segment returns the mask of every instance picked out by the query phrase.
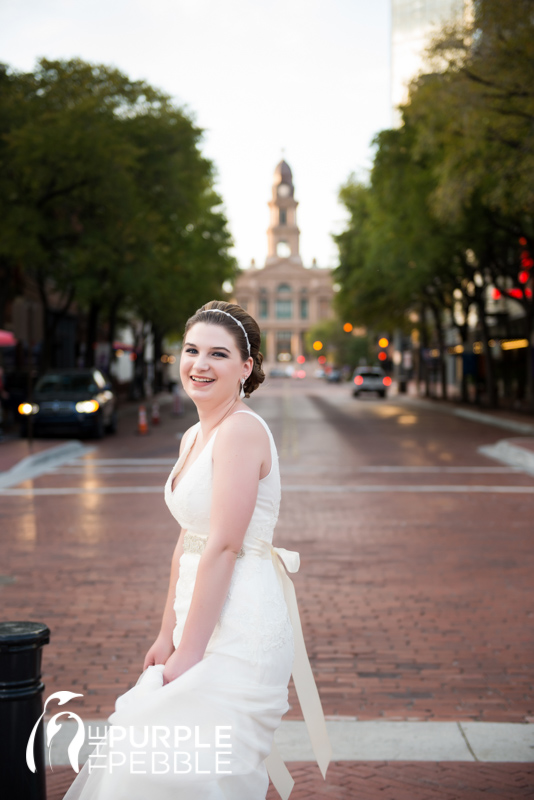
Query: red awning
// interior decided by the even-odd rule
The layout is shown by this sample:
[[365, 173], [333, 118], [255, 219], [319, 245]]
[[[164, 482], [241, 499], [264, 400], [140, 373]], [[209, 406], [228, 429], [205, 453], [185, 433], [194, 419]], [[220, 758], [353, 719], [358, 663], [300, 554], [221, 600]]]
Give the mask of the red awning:
[[16, 346], [17, 340], [14, 336], [12, 332], [4, 330], [0, 330], [0, 347], [5, 347]]

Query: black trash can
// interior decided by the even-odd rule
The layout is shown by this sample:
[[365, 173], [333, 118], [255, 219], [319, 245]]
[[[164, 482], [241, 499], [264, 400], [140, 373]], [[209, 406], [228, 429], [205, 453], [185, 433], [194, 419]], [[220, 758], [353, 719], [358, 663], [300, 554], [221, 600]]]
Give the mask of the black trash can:
[[26, 748], [33, 728], [43, 711], [43, 695], [44, 685], [41, 680], [42, 647], [50, 641], [50, 630], [43, 623], [24, 622], [0, 622], [0, 784], [2, 797], [25, 800], [46, 800], [46, 788], [44, 730], [42, 721], [37, 730], [34, 745], [35, 774], [29, 769], [26, 759]]

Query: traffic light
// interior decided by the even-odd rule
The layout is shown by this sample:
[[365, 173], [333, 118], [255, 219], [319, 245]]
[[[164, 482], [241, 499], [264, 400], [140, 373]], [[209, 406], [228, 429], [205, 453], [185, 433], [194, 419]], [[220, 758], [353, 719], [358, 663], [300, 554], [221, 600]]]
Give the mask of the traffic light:
[[379, 351], [377, 356], [379, 361], [383, 363], [387, 361], [388, 355], [386, 349], [389, 345], [389, 339], [383, 336], [379, 338], [378, 343]]

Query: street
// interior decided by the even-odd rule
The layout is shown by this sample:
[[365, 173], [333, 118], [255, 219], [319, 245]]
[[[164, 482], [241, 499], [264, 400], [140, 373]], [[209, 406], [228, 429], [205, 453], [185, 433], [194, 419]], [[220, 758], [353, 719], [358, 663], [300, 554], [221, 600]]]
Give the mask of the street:
[[[307, 648], [326, 716], [348, 721], [534, 723], [532, 618], [534, 614], [533, 566], [534, 476], [483, 456], [477, 449], [514, 436], [510, 431], [458, 416], [407, 396], [352, 398], [350, 385], [308, 380], [270, 379], [246, 402], [268, 422], [277, 443], [282, 477], [282, 506], [273, 544], [300, 552], [301, 567], [294, 580]], [[115, 698], [136, 683], [145, 654], [157, 634], [167, 591], [170, 561], [178, 530], [163, 501], [163, 485], [178, 454], [178, 435], [198, 419], [189, 400], [183, 417], [172, 417], [170, 404], [162, 407], [162, 425], [139, 437], [133, 412], [122, 416], [117, 436], [85, 444], [93, 450], [86, 455], [0, 493], [4, 547], [0, 587], [4, 619], [41, 621], [51, 628], [51, 640], [43, 655], [45, 697], [59, 689], [82, 693], [74, 710], [86, 720], [105, 720], [113, 710]], [[323, 782], [316, 764], [302, 759], [288, 765], [296, 782], [292, 798], [457, 798], [534, 796], [534, 764], [479, 758], [469, 759], [334, 759]], [[60, 797], [72, 778], [71, 767], [60, 767], [48, 780], [50, 800]], [[303, 720], [291, 682], [287, 720]], [[269, 800], [277, 796], [271, 786]]]

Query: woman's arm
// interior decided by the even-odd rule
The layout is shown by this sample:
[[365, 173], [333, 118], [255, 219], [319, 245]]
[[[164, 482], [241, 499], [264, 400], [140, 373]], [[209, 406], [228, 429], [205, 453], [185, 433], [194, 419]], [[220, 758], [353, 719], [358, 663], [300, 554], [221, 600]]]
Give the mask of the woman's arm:
[[167, 598], [163, 615], [160, 631], [154, 643], [146, 654], [143, 667], [143, 671], [150, 665], [161, 664], [165, 664], [174, 650], [174, 646], [172, 638], [175, 622], [174, 602], [176, 586], [179, 575], [179, 562], [183, 549], [183, 537], [187, 530], [182, 529], [172, 557], [170, 578]]
[[266, 432], [260, 424], [248, 415], [235, 415], [234, 419], [228, 418], [218, 431], [213, 448], [213, 483], [210, 532], [208, 541], [200, 559], [191, 603], [179, 646], [166, 663], [164, 674], [164, 683], [173, 680], [202, 659], [207, 645], [220, 615], [227, 594], [237, 555], [241, 547], [256, 504], [261, 465], [264, 457]]

